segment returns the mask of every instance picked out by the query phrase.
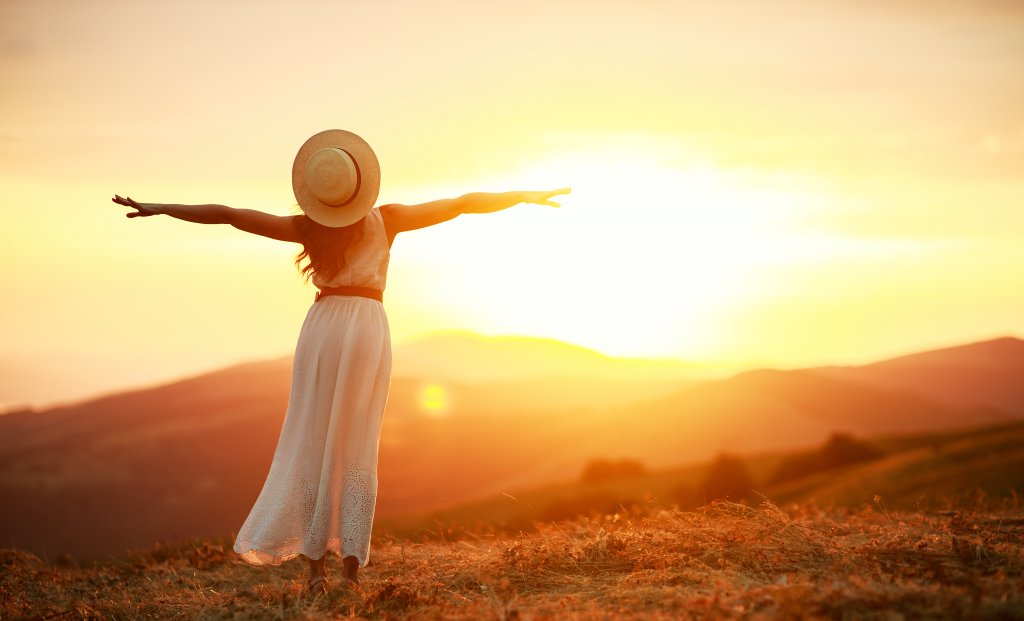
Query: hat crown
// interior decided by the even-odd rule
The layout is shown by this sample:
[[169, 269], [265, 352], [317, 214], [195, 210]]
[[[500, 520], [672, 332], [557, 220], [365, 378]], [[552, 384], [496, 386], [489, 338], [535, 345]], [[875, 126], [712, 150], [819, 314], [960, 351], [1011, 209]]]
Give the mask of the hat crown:
[[339, 207], [348, 203], [357, 194], [360, 178], [359, 167], [349, 153], [342, 149], [334, 147], [326, 147], [317, 150], [309, 157], [305, 169], [305, 182], [311, 193], [321, 202], [332, 207]]

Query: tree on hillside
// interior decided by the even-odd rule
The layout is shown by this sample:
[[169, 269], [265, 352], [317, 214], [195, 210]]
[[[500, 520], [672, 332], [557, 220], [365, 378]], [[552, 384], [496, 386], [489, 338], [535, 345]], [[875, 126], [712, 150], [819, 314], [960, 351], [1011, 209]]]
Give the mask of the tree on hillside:
[[595, 459], [587, 463], [581, 475], [581, 482], [588, 483], [594, 483], [642, 475], [647, 473], [647, 469], [638, 461], [629, 459], [612, 460], [602, 459]]
[[813, 452], [793, 455], [783, 460], [771, 478], [771, 482], [782, 482], [860, 462], [876, 459], [884, 454], [877, 448], [846, 433], [837, 432], [832, 434], [821, 448]]
[[719, 453], [710, 465], [702, 485], [703, 496], [706, 502], [718, 499], [729, 499], [735, 501], [739, 501], [750, 494], [753, 486], [753, 481], [744, 462], [738, 457], [724, 453]]
[[849, 433], [832, 433], [821, 450], [823, 465], [827, 468], [833, 468], [878, 458], [883, 454], [877, 448], [857, 439]]

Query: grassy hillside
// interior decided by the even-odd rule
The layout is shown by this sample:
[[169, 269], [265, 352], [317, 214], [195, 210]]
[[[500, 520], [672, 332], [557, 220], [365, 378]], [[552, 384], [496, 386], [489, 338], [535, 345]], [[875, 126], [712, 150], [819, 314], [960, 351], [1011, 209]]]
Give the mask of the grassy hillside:
[[[544, 526], [535, 533], [509, 537], [480, 533], [457, 541], [375, 540], [371, 561], [358, 588], [343, 588], [333, 579], [329, 593], [312, 599], [304, 595], [305, 563], [299, 559], [271, 569], [246, 566], [229, 550], [230, 540], [196, 541], [134, 554], [130, 559], [91, 566], [54, 565], [17, 550], [0, 550], [0, 618], [77, 619], [463, 619], [467, 620], [698, 619], [1020, 619], [1024, 614], [1024, 513], [1020, 506], [987, 512], [968, 510], [935, 516], [874, 510], [828, 512], [811, 505], [792, 506], [785, 511], [767, 502], [757, 507], [720, 502], [693, 512], [661, 510], [639, 515], [621, 514]], [[333, 556], [328, 564], [329, 575], [337, 575], [338, 561]]]
[[[820, 505], [858, 508], [873, 504], [876, 494], [892, 509], [946, 509], [989, 498], [996, 503], [1024, 496], [1024, 421], [961, 431], [883, 436], [865, 440], [884, 454], [879, 459], [812, 474], [780, 483], [770, 482], [781, 461], [812, 450], [760, 453], [741, 456], [754, 484], [748, 498], [755, 499], [763, 496], [778, 504], [814, 501]], [[406, 535], [443, 529], [453, 533], [485, 526], [505, 533], [531, 529], [537, 521], [557, 520], [580, 515], [614, 512], [623, 507], [667, 508], [678, 505], [687, 508], [705, 503], [700, 487], [708, 472], [709, 462], [701, 462], [597, 482], [574, 480], [528, 489], [509, 489], [478, 500], [427, 514], [387, 517], [378, 521], [381, 528]]]
[[943, 437], [933, 437], [921, 446], [900, 451], [876, 461], [818, 475], [773, 488], [768, 488], [768, 492], [775, 501], [815, 499], [818, 503], [857, 507], [878, 495], [885, 499], [889, 508], [951, 508], [975, 497], [1011, 498], [1024, 493], [1024, 425], [993, 428], [989, 433], [963, 437], [953, 434]]

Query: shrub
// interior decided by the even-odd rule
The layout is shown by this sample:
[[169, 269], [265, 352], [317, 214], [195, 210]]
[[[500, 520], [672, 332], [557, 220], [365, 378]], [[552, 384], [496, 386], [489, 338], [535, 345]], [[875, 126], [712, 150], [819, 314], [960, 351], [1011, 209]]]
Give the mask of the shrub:
[[646, 474], [647, 470], [639, 461], [627, 459], [614, 460], [596, 459], [587, 463], [581, 475], [581, 483], [596, 483]]
[[749, 495], [753, 486], [752, 479], [745, 464], [740, 458], [724, 453], [719, 453], [710, 465], [702, 485], [702, 489], [705, 502], [709, 502], [717, 499], [726, 499], [739, 500]]
[[860, 462], [876, 459], [882, 455], [881, 451], [847, 433], [833, 433], [821, 448], [814, 452], [795, 455], [783, 460], [771, 478], [772, 483], [786, 481]]
[[829, 437], [821, 451], [823, 466], [828, 469], [878, 458], [882, 455], [881, 451], [867, 443], [858, 440], [849, 434], [841, 433], [834, 433]]

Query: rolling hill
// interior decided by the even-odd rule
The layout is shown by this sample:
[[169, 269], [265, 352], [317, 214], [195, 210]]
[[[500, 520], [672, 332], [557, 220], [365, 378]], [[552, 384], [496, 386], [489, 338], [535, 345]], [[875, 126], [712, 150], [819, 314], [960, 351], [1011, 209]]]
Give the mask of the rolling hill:
[[[787, 449], [815, 444], [836, 428], [868, 435], [901, 431], [931, 431], [975, 426], [1013, 417], [988, 405], [948, 406], [922, 396], [805, 371], [760, 371], [697, 384], [680, 381], [674, 392], [638, 391], [631, 402], [611, 402], [593, 397], [612, 386], [606, 376], [578, 379], [594, 387], [590, 394], [574, 400], [566, 395], [558, 378], [507, 378], [492, 382], [446, 383], [453, 405], [442, 413], [423, 410], [421, 388], [443, 375], [420, 378], [395, 374], [381, 438], [379, 516], [432, 510], [507, 491], [570, 479], [594, 457], [634, 457], [653, 467], [697, 462], [721, 450], [744, 452]], [[152, 388], [116, 394], [48, 410], [0, 416], [0, 493], [5, 499], [5, 511], [0, 512], [0, 536], [7, 543], [50, 554], [64, 552], [87, 559], [154, 541], [233, 532], [241, 523], [259, 491], [270, 464], [287, 403], [290, 377], [288, 358], [245, 364]]]
[[923, 438], [918, 446], [895, 452], [879, 460], [813, 476], [767, 489], [772, 498], [780, 502], [799, 502], [812, 500], [823, 505], [848, 506], [855, 507], [871, 502], [876, 494], [882, 498], [887, 508], [909, 510], [950, 508], [986, 497], [1011, 499], [1024, 493], [1024, 422], [981, 429], [974, 433], [956, 433]]
[[593, 455], [601, 455], [597, 447], [618, 446], [620, 454], [640, 457], [652, 465], [659, 466], [708, 457], [718, 451], [748, 452], [771, 449], [787, 449], [817, 443], [833, 431], [847, 431], [862, 435], [964, 428], [1012, 420], [1012, 415], [986, 407], [955, 407], [938, 404], [919, 396], [821, 376], [802, 371], [778, 371], [760, 370], [741, 374], [726, 380], [710, 381], [685, 389], [674, 395], [650, 402], [639, 408], [644, 414], [643, 424], [636, 424], [636, 418], [628, 415], [610, 417], [591, 434]]
[[[883, 452], [880, 458], [811, 474], [780, 483], [769, 482], [780, 462], [800, 452], [770, 452], [741, 455], [754, 485], [748, 498], [756, 504], [764, 497], [780, 506], [811, 503], [830, 509], [862, 509], [865, 505], [892, 510], [919, 511], [983, 505], [1017, 508], [1024, 493], [1024, 421], [965, 430], [871, 437], [865, 441]], [[403, 537], [444, 528], [450, 535], [482, 528], [512, 533], [533, 530], [538, 523], [573, 518], [583, 515], [614, 513], [636, 506], [641, 512], [676, 506], [688, 510], [705, 502], [699, 491], [709, 470], [710, 462], [698, 462], [597, 481], [586, 481], [580, 478], [528, 489], [514, 489], [437, 511], [385, 518], [377, 525], [383, 530]]]
[[822, 375], [895, 390], [913, 392], [938, 402], [954, 406], [988, 406], [1024, 417], [1024, 341], [1010, 336], [991, 340], [907, 355], [857, 367], [824, 367], [808, 370]]
[[439, 380], [472, 383], [499, 381], [519, 381], [532, 378], [584, 377], [617, 381], [640, 380], [645, 381], [660, 380], [679, 381], [685, 378], [702, 378], [722, 373], [721, 368], [673, 359], [624, 358], [608, 356], [584, 347], [546, 338], [515, 336], [485, 336], [465, 331], [447, 331], [435, 333], [401, 345], [396, 352], [394, 374], [407, 377], [435, 377]]

